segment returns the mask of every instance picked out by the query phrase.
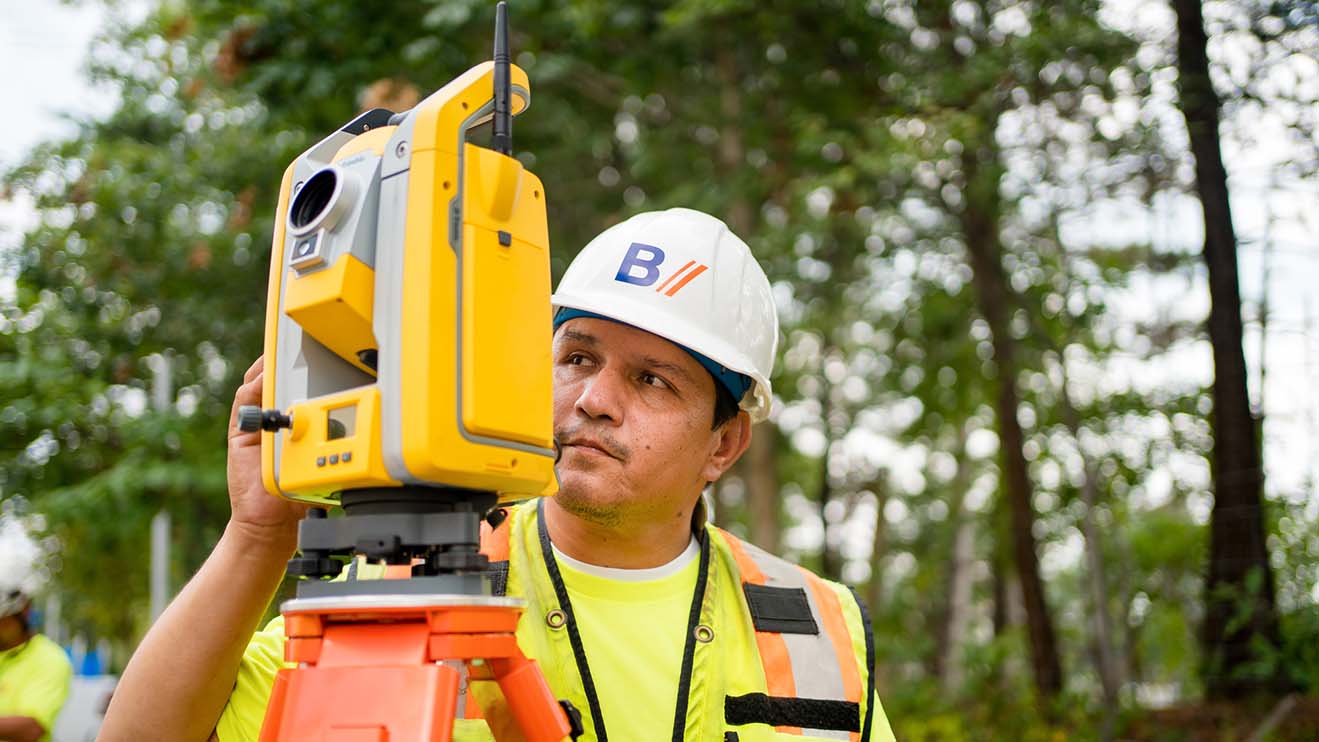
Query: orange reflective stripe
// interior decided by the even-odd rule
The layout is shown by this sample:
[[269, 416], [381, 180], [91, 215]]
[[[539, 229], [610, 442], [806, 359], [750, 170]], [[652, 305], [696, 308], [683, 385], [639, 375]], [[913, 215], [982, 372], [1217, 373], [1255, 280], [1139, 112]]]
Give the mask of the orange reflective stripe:
[[505, 561], [509, 560], [509, 543], [511, 526], [508, 525], [512, 517], [507, 515], [498, 528], [492, 528], [488, 522], [483, 520], [480, 526], [480, 553], [484, 554], [491, 562]]
[[[765, 674], [767, 695], [776, 697], [795, 698], [797, 694], [787, 647], [782, 635], [778, 633], [764, 632], [756, 632], [756, 640]], [[776, 727], [777, 732], [800, 735], [802, 732], [801, 728], [791, 727]]]
[[[864, 693], [860, 678], [858, 665], [844, 617], [841, 602], [838, 595], [820, 578], [806, 570], [802, 569], [815, 600], [826, 632], [832, 644], [841, 674], [846, 700], [860, 704]], [[850, 735], [852, 742], [859, 740], [860, 734], [853, 731]]]
[[[782, 634], [774, 632], [764, 632], [756, 631], [755, 637], [766, 680], [766, 693], [770, 696], [790, 698], [796, 697], [796, 690], [790, 657]], [[765, 584], [765, 578], [758, 566], [746, 553], [738, 539], [720, 529], [738, 566], [742, 583]], [[793, 727], [775, 727], [780, 733], [801, 735], [802, 729]]]
[[761, 585], [765, 583], [765, 577], [753, 560], [748, 556], [737, 538], [720, 529], [716, 528], [723, 536], [731, 551], [739, 569], [741, 581]]

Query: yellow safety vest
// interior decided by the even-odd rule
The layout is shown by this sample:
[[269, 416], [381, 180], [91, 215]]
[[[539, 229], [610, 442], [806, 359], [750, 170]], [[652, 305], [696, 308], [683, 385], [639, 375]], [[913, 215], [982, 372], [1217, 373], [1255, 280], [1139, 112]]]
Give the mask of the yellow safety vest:
[[24, 716], [34, 718], [46, 731], [39, 740], [48, 742], [56, 719], [68, 695], [72, 676], [72, 667], [62, 648], [44, 634], [34, 634], [22, 645], [0, 653], [0, 716]]
[[[748, 742], [775, 740], [892, 740], [893, 736], [874, 689], [874, 642], [866, 609], [851, 590], [772, 555], [707, 523], [695, 530], [700, 548], [699, 572], [691, 606], [671, 733], [658, 734], [654, 739]], [[594, 688], [608, 668], [591, 668], [573, 617], [571, 600], [558, 569], [539, 507], [525, 506], [503, 511], [504, 520], [483, 530], [482, 551], [491, 559], [495, 593], [525, 599], [527, 607], [517, 628], [517, 640], [526, 655], [538, 661], [554, 694], [580, 709], [588, 735], [602, 742], [608, 741], [608, 720], [603, 718]], [[494, 683], [472, 682], [469, 692], [486, 720], [509, 719]]]

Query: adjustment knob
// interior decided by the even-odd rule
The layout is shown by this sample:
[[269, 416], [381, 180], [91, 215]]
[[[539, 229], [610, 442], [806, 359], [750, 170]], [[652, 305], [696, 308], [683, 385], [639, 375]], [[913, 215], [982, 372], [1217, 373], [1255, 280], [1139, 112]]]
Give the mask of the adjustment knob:
[[287, 564], [286, 574], [295, 577], [301, 576], [315, 579], [338, 576], [344, 567], [344, 562], [325, 556], [323, 552], [308, 552], [290, 559]]
[[259, 406], [249, 405], [244, 405], [239, 407], [237, 428], [243, 432], [257, 432], [261, 430], [262, 416], [262, 410]]
[[247, 432], [256, 432], [264, 430], [272, 432], [292, 426], [292, 420], [290, 416], [282, 414], [278, 409], [262, 410], [259, 406], [249, 405], [244, 405], [239, 407], [237, 426], [240, 431]]

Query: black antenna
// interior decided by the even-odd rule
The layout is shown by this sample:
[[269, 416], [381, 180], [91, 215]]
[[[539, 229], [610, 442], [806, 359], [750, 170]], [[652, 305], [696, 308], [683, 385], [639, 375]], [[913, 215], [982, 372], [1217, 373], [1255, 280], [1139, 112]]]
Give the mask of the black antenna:
[[496, 19], [494, 45], [494, 102], [492, 148], [503, 155], [512, 155], [512, 120], [510, 108], [511, 85], [510, 78], [510, 64], [508, 46], [508, 31], [506, 3], [501, 0], [496, 7]]

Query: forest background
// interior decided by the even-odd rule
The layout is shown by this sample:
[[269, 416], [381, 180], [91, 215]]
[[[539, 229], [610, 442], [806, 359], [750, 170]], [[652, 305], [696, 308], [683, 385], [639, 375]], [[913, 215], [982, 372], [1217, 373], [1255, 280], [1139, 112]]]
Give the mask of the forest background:
[[[547, 184], [556, 277], [589, 236], [637, 211], [683, 204], [721, 215], [750, 243], [774, 284], [784, 330], [774, 380], [778, 409], [741, 465], [710, 493], [720, 525], [858, 589], [875, 620], [881, 691], [899, 739], [1180, 737], [1209, 729], [1288, 736], [1319, 724], [1319, 565], [1319, 504], [1312, 453], [1319, 442], [1319, 333], [1314, 324], [1319, 13], [1310, 2], [1205, 2], [1198, 68], [1187, 2], [848, 1], [512, 2], [513, 46], [534, 87], [533, 108], [515, 123], [515, 151]], [[8, 510], [37, 515], [60, 546], [57, 591], [64, 632], [106, 640], [120, 668], [151, 621], [148, 579], [151, 520], [169, 513], [173, 586], [181, 585], [210, 550], [226, 520], [223, 435], [233, 388], [260, 346], [269, 245], [279, 178], [287, 161], [366, 107], [403, 109], [489, 53], [493, 4], [468, 0], [368, 3], [205, 0], [105, 5], [110, 23], [90, 49], [88, 76], [113, 94], [110, 110], [34, 147], [4, 172], [4, 196], [37, 216], [0, 243], [0, 499]], [[1219, 132], [1233, 178], [1214, 185], [1205, 133]], [[1222, 259], [1239, 256], [1246, 299], [1223, 300]], [[1211, 282], [1216, 316], [1244, 318], [1246, 332], [1224, 342], [1210, 328]], [[1206, 253], [1217, 234], [1229, 190], [1238, 232]], [[1214, 375], [1236, 351], [1242, 373]]]

